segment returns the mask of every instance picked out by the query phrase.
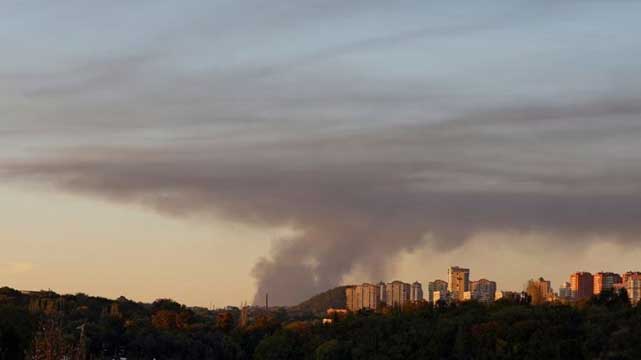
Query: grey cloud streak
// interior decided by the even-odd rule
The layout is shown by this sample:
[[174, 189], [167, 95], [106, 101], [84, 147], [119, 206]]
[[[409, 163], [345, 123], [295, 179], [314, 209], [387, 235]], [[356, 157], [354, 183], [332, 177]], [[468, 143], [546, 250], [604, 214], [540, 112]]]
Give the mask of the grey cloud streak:
[[24, 34], [2, 48], [8, 57], [0, 71], [0, 180], [52, 185], [57, 189], [110, 199], [116, 202], [142, 204], [174, 216], [219, 216], [261, 226], [292, 226], [301, 236], [275, 242], [272, 254], [256, 264], [253, 272], [258, 282], [258, 301], [267, 290], [275, 303], [291, 304], [341, 281], [355, 266], [370, 270], [371, 281], [385, 276], [393, 258], [402, 251], [428, 245], [444, 251], [460, 246], [471, 236], [485, 230], [541, 232], [572, 244], [604, 234], [635, 245], [641, 231], [641, 96], [638, 72], [637, 6], [632, 2], [500, 2], [491, 7], [481, 4], [463, 6], [424, 1], [262, 1], [187, 1], [178, 13], [173, 2], [108, 3], [98, 11], [84, 2], [62, 5], [49, 12], [41, 5], [14, 10], [6, 34]]
[[121, 149], [105, 147], [78, 149], [31, 161], [0, 162], [0, 176], [6, 180], [26, 180], [54, 185], [68, 191], [104, 197], [117, 202], [141, 203], [174, 216], [211, 215], [259, 225], [290, 226], [301, 231], [301, 236], [275, 243], [273, 254], [255, 265], [253, 273], [258, 282], [257, 303], [267, 291], [276, 304], [293, 304], [314, 293], [337, 284], [358, 264], [371, 271], [372, 279], [383, 277], [394, 254], [428, 244], [443, 251], [462, 245], [469, 236], [487, 230], [551, 233], [568, 242], [585, 242], [592, 235], [609, 235], [625, 242], [638, 242], [641, 231], [641, 132], [639, 98], [616, 100], [602, 99], [575, 105], [547, 105], [507, 108], [468, 114], [434, 124], [404, 125], [362, 129], [320, 135], [283, 132], [282, 137], [260, 143], [203, 141], [172, 146]]

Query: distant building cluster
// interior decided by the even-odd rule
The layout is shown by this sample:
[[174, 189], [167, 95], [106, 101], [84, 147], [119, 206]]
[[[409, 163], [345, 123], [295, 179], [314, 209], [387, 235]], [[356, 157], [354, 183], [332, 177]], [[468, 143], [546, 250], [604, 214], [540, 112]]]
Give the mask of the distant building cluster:
[[438, 294], [438, 300], [466, 301], [473, 300], [485, 303], [492, 303], [495, 299], [495, 294], [497, 289], [496, 282], [485, 279], [481, 279], [477, 281], [470, 281], [470, 269], [453, 266], [448, 269], [448, 293], [443, 294], [440, 290]]
[[559, 297], [570, 300], [579, 300], [587, 298], [593, 295], [597, 295], [606, 290], [618, 292], [625, 289], [632, 304], [637, 304], [641, 299], [641, 272], [628, 271], [622, 275], [610, 272], [599, 272], [594, 275], [588, 272], [578, 272], [571, 274], [569, 282], [562, 285], [559, 290]]
[[532, 279], [528, 281], [525, 291], [529, 295], [531, 303], [536, 304], [541, 304], [545, 302], [551, 302], [556, 300], [557, 296], [554, 292], [550, 281], [544, 279], [541, 277], [537, 279]]
[[383, 304], [394, 307], [402, 307], [411, 302], [415, 302], [424, 301], [422, 286], [418, 281], [413, 284], [405, 283], [401, 281], [395, 281], [388, 283], [371, 284], [367, 283], [346, 288], [346, 301], [348, 310], [355, 311], [365, 309], [376, 310]]
[[376, 310], [383, 306], [402, 308], [408, 304], [428, 301], [434, 303], [441, 301], [457, 301], [474, 300], [487, 303], [495, 301], [496, 282], [485, 279], [470, 281], [470, 270], [454, 266], [448, 269], [448, 281], [436, 280], [428, 283], [427, 294], [427, 299], [421, 283], [417, 281], [411, 284], [397, 280], [389, 283], [381, 282], [377, 284], [364, 283], [360, 285], [346, 287], [346, 299], [347, 309], [351, 311], [357, 311], [365, 309]]
[[354, 287], [348, 287], [346, 290], [346, 301], [347, 309], [351, 311], [357, 311], [363, 309], [370, 309], [375, 310], [379, 308], [381, 297], [380, 287], [377, 285], [365, 283]]
[[570, 275], [568, 282], [564, 282], [559, 288], [558, 295], [553, 292], [550, 282], [540, 278], [537, 280], [529, 280], [526, 291], [532, 298], [532, 303], [543, 302], [548, 302], [557, 300], [574, 301], [586, 299], [594, 295], [598, 295], [605, 291], [610, 291], [619, 292], [625, 289], [632, 304], [637, 304], [641, 299], [641, 272], [635, 272], [629, 271], [621, 275], [613, 272], [600, 272], [593, 274], [589, 272], [580, 271]]
[[537, 304], [558, 301], [574, 301], [588, 298], [601, 293], [605, 290], [619, 292], [625, 289], [632, 304], [638, 304], [641, 300], [641, 272], [635, 272], [629, 271], [623, 274], [618, 274], [610, 272], [599, 272], [594, 275], [588, 272], [577, 272], [570, 275], [569, 281], [561, 284], [558, 294], [554, 292], [551, 282], [541, 277], [529, 280], [526, 284], [523, 292], [497, 290], [497, 282], [486, 279], [470, 280], [470, 269], [457, 266], [453, 266], [448, 269], [447, 281], [439, 279], [429, 282], [425, 294], [421, 283], [417, 281], [411, 284], [397, 280], [389, 283], [381, 282], [377, 284], [364, 283], [360, 285], [347, 287], [346, 292], [347, 311], [357, 311], [365, 309], [377, 310], [384, 306], [402, 308], [411, 303], [428, 302], [435, 304], [442, 302], [448, 302], [477, 301], [483, 303], [491, 303], [500, 299]]
[[490, 303], [494, 301], [497, 288], [496, 282], [485, 279], [481, 279], [477, 281], [472, 281], [470, 284], [470, 291], [464, 295], [466, 300], [476, 300], [480, 302], [486, 303]]

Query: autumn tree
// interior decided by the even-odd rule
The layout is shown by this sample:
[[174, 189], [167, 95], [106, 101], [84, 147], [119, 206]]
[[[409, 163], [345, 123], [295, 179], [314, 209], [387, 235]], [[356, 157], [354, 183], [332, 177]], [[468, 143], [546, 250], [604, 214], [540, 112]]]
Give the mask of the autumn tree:
[[32, 360], [58, 360], [68, 358], [73, 352], [71, 347], [66, 343], [62, 329], [55, 321], [50, 320], [43, 323], [41, 329], [34, 338], [31, 348], [27, 356], [27, 359]]

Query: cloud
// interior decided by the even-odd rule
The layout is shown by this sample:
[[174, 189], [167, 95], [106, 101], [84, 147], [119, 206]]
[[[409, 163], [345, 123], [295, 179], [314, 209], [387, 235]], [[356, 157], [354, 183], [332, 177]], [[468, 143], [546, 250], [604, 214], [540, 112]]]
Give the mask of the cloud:
[[279, 242], [271, 255], [257, 263], [252, 274], [258, 279], [257, 303], [267, 291], [275, 304], [293, 304], [318, 291], [335, 285], [357, 265], [370, 269], [372, 278], [382, 278], [395, 255], [427, 244], [444, 251], [458, 247], [474, 234], [490, 231], [542, 232], [578, 244], [595, 235], [612, 236], [625, 244], [635, 242], [641, 230], [641, 150], [638, 139], [641, 134], [638, 99], [616, 100], [601, 99], [571, 106], [545, 105], [498, 109], [461, 116], [433, 124], [373, 128], [308, 137], [283, 137], [256, 143], [193, 143], [176, 146], [134, 148], [92, 147], [59, 153], [45, 158], [0, 163], [0, 175], [5, 179], [51, 184], [68, 191], [104, 197], [118, 202], [140, 203], [174, 216], [211, 215], [263, 226], [291, 226], [301, 235]]
[[[81, 4], [64, 5], [51, 12], [15, 7], [9, 26], [17, 30], [29, 25], [49, 32], [21, 32], [25, 44], [40, 44], [26, 49], [11, 41], [3, 53], [10, 57], [1, 66], [0, 176], [1, 180], [42, 184], [66, 191], [106, 198], [116, 202], [141, 204], [174, 216], [223, 217], [261, 226], [289, 226], [298, 236], [277, 241], [273, 251], [255, 265], [258, 303], [268, 291], [274, 304], [291, 304], [339, 282], [356, 267], [370, 270], [371, 279], [383, 278], [397, 254], [428, 245], [441, 250], [454, 249], [476, 234], [506, 230], [549, 234], [575, 245], [602, 234], [629, 245], [640, 234], [641, 174], [641, 97], [637, 67], [639, 38], [632, 30], [637, 22], [633, 1], [615, 6], [577, 0], [556, 5], [506, 1], [499, 6], [446, 6], [430, 2], [313, 1], [303, 5], [293, 0], [276, 2], [187, 2], [179, 13], [171, 2], [112, 3], [98, 13]], [[64, 43], [52, 41], [73, 33]], [[70, 21], [59, 22], [60, 13]]]

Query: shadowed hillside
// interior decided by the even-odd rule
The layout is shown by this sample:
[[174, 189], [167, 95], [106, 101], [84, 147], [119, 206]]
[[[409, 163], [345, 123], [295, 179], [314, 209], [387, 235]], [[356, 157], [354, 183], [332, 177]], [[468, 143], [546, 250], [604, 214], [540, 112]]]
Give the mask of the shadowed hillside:
[[345, 289], [349, 286], [340, 286], [314, 296], [293, 308], [294, 310], [306, 312], [311, 312], [315, 314], [325, 313], [328, 308], [346, 308], [346, 302]]

